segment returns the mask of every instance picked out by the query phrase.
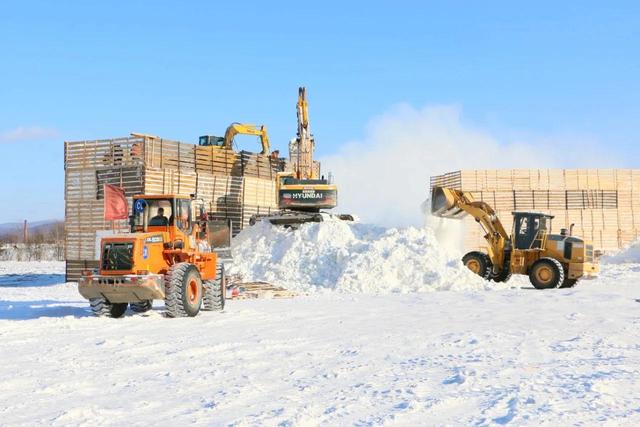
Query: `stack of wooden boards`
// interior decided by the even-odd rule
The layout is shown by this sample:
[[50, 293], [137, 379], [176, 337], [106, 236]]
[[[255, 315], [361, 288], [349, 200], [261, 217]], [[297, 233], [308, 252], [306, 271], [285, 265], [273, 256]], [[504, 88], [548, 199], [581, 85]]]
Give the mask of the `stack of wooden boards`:
[[[640, 170], [634, 169], [507, 169], [501, 170], [489, 169], [485, 170], [462, 170], [431, 177], [431, 186], [445, 186], [471, 192], [476, 200], [486, 201], [492, 206], [507, 229], [512, 230], [512, 211], [532, 211], [548, 213], [555, 216], [552, 223], [554, 233], [575, 223], [573, 234], [592, 241], [596, 250], [609, 251], [624, 247], [638, 238], [640, 229]], [[465, 217], [465, 249], [473, 249], [485, 246], [482, 229], [469, 217]]]
[[234, 236], [246, 225], [253, 214], [270, 213], [277, 208], [275, 187], [276, 172], [285, 169], [282, 161], [268, 156], [244, 151], [238, 152], [220, 147], [194, 145], [148, 136], [135, 136], [122, 138], [73, 142], [65, 142], [65, 232], [67, 280], [76, 280], [84, 269], [97, 267], [96, 242], [100, 235], [116, 232], [125, 232], [129, 228], [126, 220], [112, 222], [103, 220], [103, 184], [112, 184], [122, 187], [131, 204], [131, 196], [138, 194], [168, 194], [185, 195], [196, 194], [204, 200], [212, 217], [216, 219], [230, 218], [233, 222]]

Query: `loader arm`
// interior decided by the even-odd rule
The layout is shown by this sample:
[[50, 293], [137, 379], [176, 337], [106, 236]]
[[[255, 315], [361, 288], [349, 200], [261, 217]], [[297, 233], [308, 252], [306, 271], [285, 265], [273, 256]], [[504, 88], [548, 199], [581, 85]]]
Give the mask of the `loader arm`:
[[471, 215], [483, 228], [486, 233], [484, 237], [488, 244], [488, 254], [494, 266], [503, 267], [505, 260], [505, 254], [511, 249], [511, 242], [509, 236], [500, 220], [491, 206], [482, 201], [475, 201], [470, 193], [457, 190], [445, 187], [434, 187], [432, 193], [432, 204], [431, 211], [434, 216], [446, 218], [455, 218], [460, 219], [467, 215]]
[[232, 144], [234, 137], [238, 134], [251, 135], [255, 135], [260, 137], [262, 148], [261, 154], [269, 154], [270, 146], [269, 138], [267, 132], [266, 126], [264, 125], [257, 126], [252, 124], [232, 123], [226, 130], [224, 138], [224, 146], [229, 149], [232, 149]]

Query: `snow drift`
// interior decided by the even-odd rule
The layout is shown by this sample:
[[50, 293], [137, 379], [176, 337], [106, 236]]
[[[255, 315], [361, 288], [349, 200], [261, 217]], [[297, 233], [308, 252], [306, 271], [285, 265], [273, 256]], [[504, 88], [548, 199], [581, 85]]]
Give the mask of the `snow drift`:
[[619, 264], [640, 263], [640, 240], [637, 240], [628, 246], [617, 252], [610, 255], [606, 255], [601, 258], [601, 264]]
[[231, 273], [241, 274], [244, 280], [260, 280], [283, 286], [289, 289], [305, 291], [319, 291], [332, 290], [349, 293], [370, 293], [375, 294], [421, 292], [440, 290], [484, 289], [490, 285], [473, 274], [462, 265], [459, 253], [444, 248], [438, 243], [431, 229], [406, 228], [402, 229], [386, 228], [365, 224], [337, 221], [305, 224], [295, 231], [271, 226], [267, 221], [245, 229], [234, 239], [233, 248], [234, 264], [230, 269]]

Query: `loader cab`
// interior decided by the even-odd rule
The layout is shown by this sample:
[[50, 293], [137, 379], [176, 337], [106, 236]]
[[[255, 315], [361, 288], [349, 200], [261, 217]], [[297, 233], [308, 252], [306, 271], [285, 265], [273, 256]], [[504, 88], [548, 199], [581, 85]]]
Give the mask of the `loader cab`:
[[135, 196], [133, 200], [133, 213], [130, 218], [131, 232], [162, 231], [168, 231], [170, 227], [175, 226], [185, 233], [190, 234], [193, 225], [192, 204], [192, 199], [188, 197], [182, 197], [166, 195], [143, 195]]
[[513, 212], [513, 231], [512, 238], [515, 249], [519, 249], [523, 250], [530, 249], [542, 249], [545, 237], [550, 232], [552, 216], [546, 214], [533, 212]]

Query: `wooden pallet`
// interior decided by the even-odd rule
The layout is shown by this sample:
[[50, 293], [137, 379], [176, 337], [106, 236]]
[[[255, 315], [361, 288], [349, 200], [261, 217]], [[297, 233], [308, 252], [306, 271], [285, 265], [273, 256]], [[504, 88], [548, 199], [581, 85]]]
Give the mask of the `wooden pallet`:
[[234, 286], [241, 290], [238, 295], [231, 297], [231, 299], [238, 300], [262, 298], [266, 299], [279, 298], [291, 298], [301, 295], [297, 292], [288, 290], [284, 288], [270, 284], [266, 282], [250, 282], [246, 283], [239, 283]]

